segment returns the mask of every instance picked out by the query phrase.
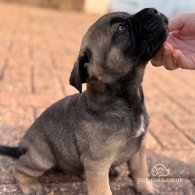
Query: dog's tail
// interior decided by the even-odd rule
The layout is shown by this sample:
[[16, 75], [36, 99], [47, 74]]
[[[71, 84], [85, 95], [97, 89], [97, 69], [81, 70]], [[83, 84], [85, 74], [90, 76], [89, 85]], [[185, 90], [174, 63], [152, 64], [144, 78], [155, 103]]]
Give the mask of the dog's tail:
[[20, 157], [21, 155], [25, 153], [25, 151], [20, 150], [19, 147], [15, 147], [1, 146], [0, 144], [0, 155], [4, 155], [9, 156], [13, 158], [17, 158], [16, 159]]

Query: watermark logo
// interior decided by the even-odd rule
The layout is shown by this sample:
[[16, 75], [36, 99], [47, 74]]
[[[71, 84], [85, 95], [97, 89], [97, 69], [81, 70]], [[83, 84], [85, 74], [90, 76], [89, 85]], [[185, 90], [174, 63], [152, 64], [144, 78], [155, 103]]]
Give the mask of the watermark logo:
[[169, 176], [170, 170], [166, 168], [164, 164], [156, 164], [151, 170], [151, 175], [154, 177], [164, 177]]
[[157, 164], [153, 166], [151, 170], [151, 176], [153, 177], [149, 178], [138, 178], [138, 183], [148, 182], [148, 181], [153, 183], [166, 182], [172, 182], [170, 183], [177, 182], [183, 182], [183, 179], [180, 177], [174, 177], [170, 175], [170, 169], [169, 169], [163, 164]]

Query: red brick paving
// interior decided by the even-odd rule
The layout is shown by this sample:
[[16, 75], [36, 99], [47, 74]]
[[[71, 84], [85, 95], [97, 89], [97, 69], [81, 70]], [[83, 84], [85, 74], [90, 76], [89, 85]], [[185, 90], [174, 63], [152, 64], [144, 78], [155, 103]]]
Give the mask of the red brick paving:
[[[71, 70], [78, 53], [82, 36], [88, 28], [99, 16], [80, 13], [69, 12], [65, 13], [44, 9], [1, 3], [0, 6], [0, 113], [0, 144], [16, 145], [24, 133], [26, 129], [41, 112], [52, 103], [65, 96], [77, 92], [74, 88], [70, 86], [68, 81]], [[156, 164], [163, 164], [172, 171], [169, 174], [183, 177], [183, 183], [161, 183], [157, 185], [160, 190], [160, 194], [195, 194], [195, 83], [195, 71], [183, 70], [168, 71], [163, 68], [157, 68], [153, 67], [149, 64], [146, 70], [145, 78], [143, 83], [147, 108], [151, 117], [150, 130], [147, 138], [149, 170]], [[85, 183], [79, 179], [71, 181], [70, 178], [64, 180], [67, 182], [61, 182], [50, 176], [42, 179], [48, 194], [86, 194]], [[6, 157], [0, 157], [0, 194], [21, 194], [18, 188], [10, 173], [13, 161]], [[114, 194], [123, 195], [136, 193], [128, 186], [133, 184], [127, 177], [127, 170], [125, 165], [120, 167], [120, 177], [111, 183]], [[47, 183], [48, 178], [52, 180]]]

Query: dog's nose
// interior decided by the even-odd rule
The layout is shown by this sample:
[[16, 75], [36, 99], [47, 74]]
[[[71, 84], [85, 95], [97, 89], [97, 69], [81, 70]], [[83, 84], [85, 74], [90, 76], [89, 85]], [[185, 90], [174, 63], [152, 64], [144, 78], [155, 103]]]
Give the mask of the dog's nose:
[[160, 15], [159, 11], [157, 9], [153, 8], [149, 8], [148, 10], [148, 14]]

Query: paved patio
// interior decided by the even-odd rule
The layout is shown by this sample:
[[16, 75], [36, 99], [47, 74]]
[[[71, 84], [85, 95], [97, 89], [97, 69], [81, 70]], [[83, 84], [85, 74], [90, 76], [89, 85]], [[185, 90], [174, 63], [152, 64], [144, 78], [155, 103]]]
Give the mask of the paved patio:
[[[0, 3], [0, 144], [16, 145], [27, 129], [37, 116], [47, 107], [54, 102], [77, 91], [69, 85], [69, 75], [79, 50], [81, 39], [87, 29], [99, 16], [80, 13], [64, 13], [51, 10], [31, 7]], [[143, 83], [146, 103], [151, 119], [147, 140], [149, 173], [156, 164], [163, 164], [169, 171], [169, 178], [182, 178], [181, 182], [155, 182], [160, 194], [167, 195], [189, 195], [195, 194], [195, 81], [195, 71], [182, 70], [168, 71], [163, 68], [157, 68], [153, 67], [149, 64], [146, 70], [145, 78]], [[64, 176], [59, 173], [50, 173], [42, 178], [46, 191], [50, 194], [77, 195], [86, 193], [86, 189], [85, 182], [80, 178]], [[14, 162], [11, 158], [0, 156], [0, 194], [21, 194], [17, 185], [11, 174], [11, 169]], [[132, 186], [132, 182], [128, 177], [127, 166], [125, 164], [119, 167], [120, 173], [119, 177], [111, 181], [112, 191], [117, 195], [136, 194]]]

